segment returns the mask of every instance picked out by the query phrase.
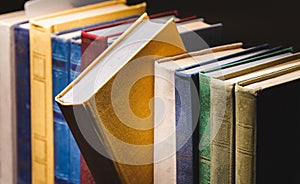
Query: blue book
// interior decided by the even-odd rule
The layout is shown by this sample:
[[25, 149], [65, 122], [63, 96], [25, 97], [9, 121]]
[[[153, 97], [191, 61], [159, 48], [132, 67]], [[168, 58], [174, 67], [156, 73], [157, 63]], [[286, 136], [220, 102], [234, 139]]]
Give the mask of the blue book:
[[16, 102], [17, 106], [16, 110], [17, 118], [16, 116], [17, 139], [17, 174], [18, 172], [17, 181], [18, 184], [26, 184], [31, 183], [31, 143], [30, 104], [30, 79], [29, 50], [29, 26], [28, 22], [23, 22], [25, 23], [16, 24], [13, 29], [14, 29], [15, 54], [15, 58], [16, 90]]

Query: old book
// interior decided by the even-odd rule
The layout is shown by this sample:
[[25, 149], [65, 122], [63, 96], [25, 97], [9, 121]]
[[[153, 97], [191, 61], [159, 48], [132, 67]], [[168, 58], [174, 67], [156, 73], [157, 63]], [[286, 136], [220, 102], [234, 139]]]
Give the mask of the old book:
[[[199, 167], [200, 173], [199, 178], [200, 182], [209, 183], [230, 183], [234, 182], [234, 146], [233, 128], [234, 126], [232, 110], [233, 109], [232, 90], [232, 85], [230, 84], [219, 82], [223, 79], [222, 70], [218, 73], [221, 80], [216, 80], [208, 73], [201, 72], [207, 68], [206, 65], [186, 70], [179, 70], [175, 72], [175, 85], [180, 95], [175, 99], [180, 102], [180, 104], [189, 102], [191, 107], [200, 107], [200, 112], [191, 110], [191, 112], [182, 113], [190, 118], [184, 118], [182, 121], [186, 123], [188, 119], [191, 127], [192, 120], [195, 121], [199, 118]], [[284, 61], [273, 61], [277, 58], [282, 58], [292, 54], [290, 53], [268, 58], [270, 67], [272, 60], [274, 65]], [[251, 68], [245, 64], [240, 66], [240, 71], [231, 70], [232, 73], [248, 73], [247, 69]], [[252, 68], [267, 67], [267, 65], [258, 65], [257, 63], [253, 63]], [[194, 94], [193, 98], [189, 96], [185, 98], [186, 94]], [[199, 101], [194, 100], [198, 94], [199, 96]], [[176, 103], [176, 109], [178, 106]], [[184, 111], [184, 108], [180, 108]], [[266, 63], [269, 63], [265, 60]]]
[[[150, 15], [150, 19], [158, 21], [162, 21], [170, 17], [173, 17], [176, 23], [179, 32], [187, 50], [190, 52], [208, 48], [217, 45], [221, 43], [221, 36], [222, 24], [220, 23], [211, 25], [205, 22], [202, 18], [198, 18], [194, 16], [182, 18], [179, 18], [177, 11], [168, 11], [161, 13]], [[130, 20], [121, 21], [113, 23], [114, 24], [100, 26], [88, 29], [82, 31], [82, 70], [94, 59], [98, 56], [131, 25], [137, 18], [134, 18]]]
[[144, 3], [130, 6], [125, 5], [123, 1], [108, 1], [69, 10], [41, 17], [30, 19], [30, 63], [31, 107], [31, 118], [32, 152], [32, 179], [33, 183], [44, 182], [54, 183], [54, 158], [53, 115], [53, 101], [52, 66], [51, 33], [58, 32], [99, 22], [106, 21], [136, 14], [139, 12], [144, 12], [146, 4]]
[[7, 13], [0, 16], [0, 38], [2, 43], [0, 49], [0, 66], [1, 70], [0, 75], [0, 85], [2, 90], [0, 92], [0, 159], [0, 183], [14, 183], [18, 181], [17, 169], [18, 161], [17, 149], [16, 145], [17, 139], [17, 109], [15, 95], [16, 95], [15, 72], [15, 47], [13, 26], [18, 23], [22, 22], [28, 19], [24, 12], [25, 11], [16, 11], [18, 12]]
[[[299, 140], [299, 127], [297, 123], [299, 120], [298, 111], [299, 113], [299, 84], [299, 63], [298, 65], [269, 73], [240, 82], [235, 86], [236, 140], [236, 183], [298, 183], [300, 180], [297, 168], [300, 162], [298, 155], [300, 154], [297, 144], [297, 140]], [[287, 149], [281, 149], [280, 144], [293, 150], [288, 152], [288, 156], [283, 159], [279, 159], [287, 153]]]
[[[56, 98], [57, 101], [79, 145], [88, 152], [83, 153], [89, 165], [97, 182], [104, 180], [100, 175], [108, 174], [102, 169], [108, 169], [117, 170], [114, 172], [120, 176], [115, 178], [124, 183], [153, 183], [153, 116], [152, 111], [153, 105], [151, 99], [153, 96], [153, 79], [154, 61], [158, 58], [180, 54], [185, 52], [183, 43], [178, 33], [177, 29], [172, 18], [165, 23], [158, 23], [147, 20], [148, 18], [145, 13], [108, 48], [94, 61], [63, 91]], [[111, 163], [111, 167], [104, 167], [104, 161]], [[90, 152], [91, 146], [99, 152]], [[83, 94], [80, 92], [82, 87], [85, 89]], [[83, 129], [89, 132], [82, 132]], [[98, 73], [102, 76], [98, 78]]]

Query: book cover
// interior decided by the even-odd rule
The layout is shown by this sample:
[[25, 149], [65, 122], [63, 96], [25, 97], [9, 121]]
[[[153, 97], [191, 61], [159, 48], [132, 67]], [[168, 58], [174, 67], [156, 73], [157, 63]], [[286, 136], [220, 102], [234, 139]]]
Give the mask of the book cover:
[[[56, 98], [63, 113], [72, 130], [76, 133], [80, 132], [81, 127], [88, 131], [89, 137], [85, 137], [85, 141], [91, 141], [104, 150], [99, 150], [103, 155], [113, 156], [108, 161], [114, 165], [119, 176], [118, 179], [126, 183], [153, 183], [153, 119], [148, 104], [153, 95], [153, 61], [161, 57], [174, 55], [185, 52], [183, 44], [173, 21], [169, 20], [164, 24], [143, 20], [148, 19], [145, 13], [117, 40], [108, 48], [93, 62], [61, 93]], [[104, 165], [98, 165], [93, 158], [101, 158], [101, 156], [93, 156], [91, 152], [87, 152], [85, 156], [89, 166], [97, 168], [99, 170], [91, 170], [96, 177], [101, 174], [100, 170]], [[122, 101], [128, 99], [122, 95], [127, 93], [126, 88], [131, 86], [127, 84], [144, 73], [147, 77], [142, 77], [136, 85], [132, 86], [129, 102], [132, 106], [128, 109]], [[126, 121], [129, 117], [128, 110], [132, 110], [139, 118], [139, 123], [134, 120]], [[90, 88], [86, 86], [86, 93], [81, 96], [76, 89], [82, 85], [80, 84], [90, 85]], [[119, 103], [115, 107], [122, 107], [126, 112], [121, 112], [111, 107], [115, 102]], [[139, 67], [139, 73], [128, 72], [133, 67]], [[101, 77], [97, 79], [95, 71], [103, 71]], [[114, 88], [112, 85], [116, 85], [117, 91], [113, 92]], [[98, 81], [90, 83], [90, 79]], [[132, 124], [128, 127], [123, 123]], [[138, 129], [130, 126], [140, 126]], [[119, 145], [120, 141], [126, 144]], [[71, 92], [76, 96], [71, 97]], [[97, 84], [96, 90], [93, 84]], [[90, 121], [84, 121], [87, 117]], [[101, 181], [95, 178], [96, 182]], [[115, 143], [115, 139], [120, 140]], [[141, 64], [145, 67], [140, 68]], [[113, 98], [109, 97], [114, 94]], [[125, 116], [125, 120], [121, 116]], [[112, 66], [110, 62], [114, 63]], [[80, 137], [82, 136], [82, 129]]]
[[109, 1], [64, 11], [62, 12], [36, 18], [30, 19], [30, 63], [31, 101], [31, 118], [32, 152], [32, 179], [33, 183], [40, 182], [45, 182], [54, 183], [54, 152], [53, 101], [52, 66], [51, 33], [59, 32], [77, 27], [93, 24], [97, 22], [107, 21], [123, 17], [137, 14], [145, 11], [145, 3], [129, 6], [125, 5], [124, 2], [116, 1]]

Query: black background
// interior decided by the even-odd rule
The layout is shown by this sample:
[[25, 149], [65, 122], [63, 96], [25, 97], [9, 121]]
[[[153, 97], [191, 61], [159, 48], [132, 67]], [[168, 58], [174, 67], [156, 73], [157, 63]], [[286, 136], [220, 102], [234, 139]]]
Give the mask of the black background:
[[[177, 9], [181, 17], [184, 17], [194, 15], [204, 18], [208, 23], [223, 23], [223, 43], [231, 43], [239, 41], [243, 42], [245, 47], [253, 46], [259, 44], [268, 43], [272, 46], [282, 45], [287, 47], [292, 46], [296, 52], [300, 50], [300, 21], [298, 21], [299, 13], [299, 7], [296, 0], [274, 1], [276, 0], [252, 0], [250, 1], [236, 0], [159, 0], [146, 0], [147, 4], [147, 12], [150, 14]], [[0, 1], [0, 13], [4, 13], [22, 9], [26, 0], [10, 0], [8, 5], [8, 1]], [[127, 0], [127, 4], [133, 4], [141, 2], [143, 0]]]

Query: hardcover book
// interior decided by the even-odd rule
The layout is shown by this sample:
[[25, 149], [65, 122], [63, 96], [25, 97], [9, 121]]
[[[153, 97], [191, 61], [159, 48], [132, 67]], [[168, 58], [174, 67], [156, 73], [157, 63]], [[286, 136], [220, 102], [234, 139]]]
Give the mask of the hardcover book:
[[[136, 183], [153, 183], [153, 115], [151, 112], [153, 107], [150, 100], [153, 96], [153, 80], [154, 60], [162, 57], [180, 54], [185, 52], [183, 43], [178, 33], [177, 29], [172, 18], [165, 23], [156, 23], [148, 20], [147, 14], [144, 14], [114, 42], [94, 61], [66, 88], [55, 98], [68, 123], [78, 143], [86, 152], [82, 152], [95, 177], [96, 182], [112, 183], [113, 182]], [[97, 77], [100, 71], [101, 77]], [[81, 93], [83, 87], [85, 92]], [[89, 151], [94, 148], [94, 152]], [[112, 169], [109, 174], [108, 169]]]
[[99, 22], [106, 21], [132, 15], [145, 11], [145, 3], [130, 6], [126, 5], [121, 1], [108, 1], [69, 10], [41, 17], [30, 19], [30, 67], [31, 97], [31, 118], [32, 152], [32, 179], [33, 183], [45, 182], [54, 183], [54, 149], [53, 102], [52, 65], [51, 34], [57, 32], [92, 24]]

